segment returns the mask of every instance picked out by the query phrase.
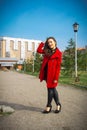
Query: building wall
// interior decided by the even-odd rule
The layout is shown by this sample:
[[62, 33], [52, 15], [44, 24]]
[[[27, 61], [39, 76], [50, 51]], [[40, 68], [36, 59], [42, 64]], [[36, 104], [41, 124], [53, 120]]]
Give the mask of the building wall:
[[0, 41], [0, 58], [2, 55], [2, 41]]
[[[31, 59], [32, 58], [32, 54], [33, 50], [32, 51], [28, 50], [28, 42], [26, 42], [25, 45], [25, 59]], [[32, 44], [32, 46], [33, 46], [33, 45]]]
[[0, 37], [0, 57], [5, 57], [16, 58], [20, 60], [20, 59], [24, 60], [25, 59], [31, 59], [33, 56], [33, 52], [36, 52], [37, 47], [41, 41], [39, 40], [35, 40], [23, 39], [19, 38], [21, 39], [16, 38], [2, 37]]
[[2, 42], [2, 55], [1, 53], [2, 57], [5, 57], [6, 53], [5, 55], [6, 49], [6, 41], [4, 39]]
[[10, 42], [10, 57], [12, 58], [16, 57], [14, 58], [20, 59], [20, 54], [21, 42], [19, 40], [18, 45], [18, 50], [15, 50], [14, 47], [14, 41], [12, 39]]

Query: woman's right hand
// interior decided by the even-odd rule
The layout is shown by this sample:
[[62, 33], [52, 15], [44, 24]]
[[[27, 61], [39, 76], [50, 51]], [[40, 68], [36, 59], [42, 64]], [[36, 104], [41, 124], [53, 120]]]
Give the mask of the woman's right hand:
[[44, 45], [46, 45], [42, 42], [41, 42], [38, 47], [37, 50], [38, 53], [44, 54]]

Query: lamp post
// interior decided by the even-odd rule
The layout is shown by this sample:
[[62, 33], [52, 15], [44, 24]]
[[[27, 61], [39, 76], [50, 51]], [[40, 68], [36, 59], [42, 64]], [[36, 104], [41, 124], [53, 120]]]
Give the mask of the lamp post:
[[73, 25], [73, 27], [75, 35], [75, 81], [78, 82], [79, 80], [77, 70], [77, 35], [79, 24], [75, 22]]

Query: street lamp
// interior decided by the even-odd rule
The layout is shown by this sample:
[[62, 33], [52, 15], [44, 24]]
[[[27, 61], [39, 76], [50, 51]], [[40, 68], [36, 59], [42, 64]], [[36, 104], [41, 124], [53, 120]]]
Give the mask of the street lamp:
[[78, 82], [79, 80], [77, 72], [77, 35], [79, 24], [75, 22], [73, 25], [73, 27], [75, 35], [75, 81]]

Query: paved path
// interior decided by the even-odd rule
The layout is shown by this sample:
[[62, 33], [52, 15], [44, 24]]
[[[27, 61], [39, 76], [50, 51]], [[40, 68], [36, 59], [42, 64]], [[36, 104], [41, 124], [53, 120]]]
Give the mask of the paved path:
[[[15, 110], [16, 111], [12, 114], [7, 116], [0, 117], [0, 130], [87, 130], [87, 92], [86, 90], [82, 90], [71, 87], [58, 86], [57, 88], [59, 92], [59, 95], [62, 106], [62, 110], [59, 114], [55, 114], [53, 111], [50, 113], [46, 115], [44, 114], [42, 114], [42, 110], [45, 108], [47, 96], [47, 90], [46, 92], [45, 82], [40, 83], [38, 78], [28, 75], [10, 71], [8, 72], [6, 72], [0, 71], [0, 104], [8, 105], [14, 108]], [[53, 106], [53, 110], [55, 109], [55, 105], [54, 100], [52, 104]]]

